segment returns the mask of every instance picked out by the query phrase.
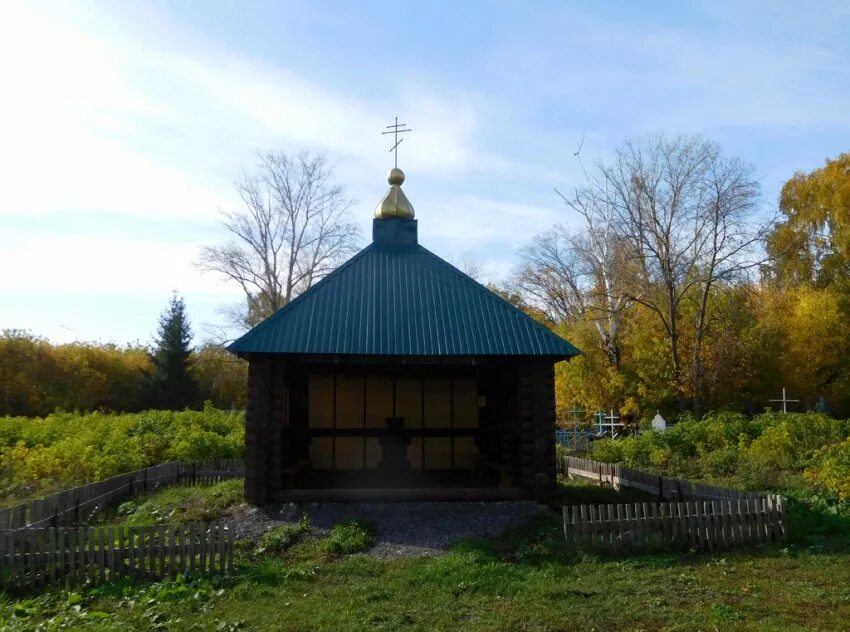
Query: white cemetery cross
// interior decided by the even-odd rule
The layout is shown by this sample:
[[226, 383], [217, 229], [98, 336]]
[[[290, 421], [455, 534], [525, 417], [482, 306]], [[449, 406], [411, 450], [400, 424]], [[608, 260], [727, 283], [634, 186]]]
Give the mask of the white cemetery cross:
[[621, 428], [625, 425], [619, 421], [620, 417], [615, 415], [612, 409], [607, 417], [603, 411], [599, 411], [596, 416], [598, 421], [599, 433], [604, 434], [607, 430], [612, 438], [615, 436], [614, 431], [615, 428]]
[[652, 429], [660, 432], [667, 430], [667, 423], [665, 419], [661, 416], [658, 410], [656, 414], [652, 420], [651, 425]]
[[768, 401], [773, 402], [782, 402], [782, 412], [787, 414], [787, 403], [797, 403], [801, 400], [792, 399], [788, 399], [786, 395], [786, 390], [784, 386], [782, 389], [782, 399], [772, 399]]

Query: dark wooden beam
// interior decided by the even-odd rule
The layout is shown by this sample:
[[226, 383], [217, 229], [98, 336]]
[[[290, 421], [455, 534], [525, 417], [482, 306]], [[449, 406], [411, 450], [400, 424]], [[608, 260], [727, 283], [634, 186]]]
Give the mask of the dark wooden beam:
[[263, 505], [268, 501], [269, 457], [269, 448], [268, 437], [271, 418], [272, 358], [266, 354], [249, 357], [248, 386], [246, 413], [245, 444], [245, 493], [247, 501], [256, 505]]
[[532, 491], [519, 488], [481, 487], [479, 488], [347, 488], [323, 489], [294, 489], [282, 490], [274, 495], [273, 500], [279, 502], [353, 502], [376, 501], [402, 502], [409, 501], [499, 501], [532, 499], [533, 495]]

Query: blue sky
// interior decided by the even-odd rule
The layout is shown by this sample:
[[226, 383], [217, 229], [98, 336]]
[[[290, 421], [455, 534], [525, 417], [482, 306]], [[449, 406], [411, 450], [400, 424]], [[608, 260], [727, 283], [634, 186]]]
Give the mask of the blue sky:
[[445, 2], [401, 3], [237, 2], [12, 2], [0, 4], [0, 328], [24, 328], [54, 340], [149, 341], [172, 288], [184, 294], [199, 340], [221, 321], [216, 307], [240, 300], [236, 288], [194, 269], [200, 247], [223, 239], [217, 213], [239, 206], [230, 182], [242, 170], [251, 169], [257, 149], [326, 151], [336, 165], [337, 178], [358, 201], [352, 212], [367, 236], [372, 210], [386, 188], [385, 172], [392, 163], [379, 132], [396, 114], [415, 129], [401, 147], [400, 164], [408, 176], [404, 189], [416, 209], [422, 244], [451, 261], [474, 252], [491, 280], [508, 276], [519, 248], [554, 223], [575, 223], [552, 191], [581, 181], [574, 153], [583, 136], [582, 160], [589, 165], [610, 155], [624, 139], [658, 132], [700, 134], [755, 165], [763, 188], [765, 213], [775, 208], [780, 184], [796, 170], [809, 170], [850, 147], [850, 5], [844, 2]]

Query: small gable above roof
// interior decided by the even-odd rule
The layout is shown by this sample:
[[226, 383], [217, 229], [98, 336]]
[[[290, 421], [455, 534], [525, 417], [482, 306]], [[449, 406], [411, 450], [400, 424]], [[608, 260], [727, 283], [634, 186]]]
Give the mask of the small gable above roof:
[[563, 360], [579, 354], [578, 349], [488, 289], [418, 244], [416, 237], [416, 219], [374, 219], [374, 242], [301, 295], [227, 347], [233, 353], [334, 354], [403, 356], [542, 356]]

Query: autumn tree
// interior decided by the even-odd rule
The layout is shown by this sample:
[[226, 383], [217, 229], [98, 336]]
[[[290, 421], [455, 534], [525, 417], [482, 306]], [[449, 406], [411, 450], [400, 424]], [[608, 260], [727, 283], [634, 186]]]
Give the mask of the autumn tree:
[[210, 343], [202, 346], [196, 351], [194, 361], [194, 372], [197, 377], [199, 385], [205, 399], [209, 399], [217, 408], [234, 409], [241, 409], [245, 407], [247, 394], [246, 386], [248, 377], [247, 362], [231, 354], [219, 345]]
[[[630, 259], [639, 273], [629, 276], [625, 292], [630, 299], [644, 306], [657, 316], [667, 335], [674, 385], [680, 410], [686, 409], [689, 376], [694, 409], [698, 412], [703, 380], [703, 348], [712, 324], [710, 320], [710, 302], [716, 291], [759, 263], [754, 256], [756, 248], [765, 235], [767, 224], [754, 222], [753, 214], [760, 197], [760, 190], [751, 165], [723, 154], [718, 145], [699, 138], [682, 137], [671, 139], [660, 136], [639, 143], [627, 142], [618, 152], [613, 162], [602, 167], [606, 184], [610, 188], [617, 219], [618, 232], [627, 245]], [[686, 328], [692, 339], [690, 361], [683, 357], [682, 337]], [[695, 305], [688, 323], [683, 320], [683, 309], [686, 300]]]
[[807, 283], [815, 283], [822, 286], [835, 282], [845, 284], [850, 277], [850, 153], [845, 153], [833, 160], [827, 159], [825, 166], [807, 173], [797, 172], [782, 187], [779, 206], [785, 220], [778, 223], [767, 239], [767, 248], [772, 256], [773, 266], [768, 269], [768, 277], [783, 284], [795, 286]]
[[245, 302], [234, 319], [241, 328], [251, 327], [271, 315], [336, 267], [356, 250], [359, 233], [356, 225], [350, 221], [349, 212], [352, 202], [341, 185], [334, 182], [333, 170], [324, 156], [302, 152], [292, 156], [278, 151], [259, 154], [255, 173], [244, 174], [236, 180], [235, 187], [243, 203], [242, 209], [223, 213], [223, 225], [231, 239], [223, 244], [203, 248], [198, 266], [203, 271], [214, 272], [237, 284], [244, 294]]
[[139, 409], [143, 374], [151, 367], [147, 351], [140, 347], [82, 342], [54, 345], [47, 340], [22, 330], [2, 330], [0, 334], [0, 415], [45, 415], [58, 409], [71, 410], [91, 410], [134, 411]]

